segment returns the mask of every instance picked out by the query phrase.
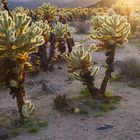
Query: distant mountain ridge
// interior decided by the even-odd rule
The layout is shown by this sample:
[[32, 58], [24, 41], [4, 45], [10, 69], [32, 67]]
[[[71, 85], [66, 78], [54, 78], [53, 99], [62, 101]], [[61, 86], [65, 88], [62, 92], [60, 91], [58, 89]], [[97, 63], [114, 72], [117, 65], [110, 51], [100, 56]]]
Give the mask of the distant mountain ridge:
[[[88, 6], [89, 7], [110, 7], [120, 1], [122, 0], [101, 0], [99, 1], [95, 4]], [[136, 5], [140, 5], [140, 0], [133, 0], [132, 2]]]
[[41, 5], [41, 4], [45, 2], [49, 2], [54, 4], [58, 6], [59, 7], [86, 7], [90, 5], [94, 5], [95, 3], [99, 1], [100, 0], [9, 0], [9, 5], [10, 9], [13, 9], [18, 6], [22, 6], [26, 8], [32, 8], [30, 9], [35, 8], [36, 8]]

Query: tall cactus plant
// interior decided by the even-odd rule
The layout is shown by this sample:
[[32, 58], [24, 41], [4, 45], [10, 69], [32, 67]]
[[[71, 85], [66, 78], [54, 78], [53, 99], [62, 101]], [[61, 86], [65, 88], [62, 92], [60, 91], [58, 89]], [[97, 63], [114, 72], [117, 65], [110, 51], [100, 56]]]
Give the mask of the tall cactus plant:
[[41, 66], [43, 69], [44, 70], [46, 71], [48, 67], [48, 59], [46, 50], [46, 46], [48, 42], [50, 37], [51, 29], [49, 25], [47, 20], [43, 22], [42, 20], [38, 21], [34, 22], [36, 23], [32, 23], [31, 27], [32, 29], [36, 26], [40, 27], [43, 31], [42, 32], [42, 36], [43, 36], [45, 41], [43, 45], [40, 46], [38, 50], [38, 54], [40, 58]]
[[75, 79], [80, 81], [86, 85], [92, 97], [97, 98], [98, 96], [98, 90], [95, 86], [94, 84], [95, 76], [97, 75], [99, 68], [97, 67], [93, 69], [92, 66], [93, 68], [92, 57], [92, 53], [95, 46], [93, 44], [92, 47], [91, 45], [87, 51], [85, 51], [84, 46], [78, 46], [76, 50], [75, 50], [70, 53], [65, 53], [62, 55], [68, 62], [69, 66], [68, 64], [68, 72], [73, 74], [73, 75]]
[[6, 85], [10, 90], [10, 94], [15, 98], [17, 99], [17, 103], [19, 111], [22, 117], [23, 117], [22, 110], [25, 103], [24, 98], [23, 98], [25, 94], [24, 86], [25, 76], [25, 71], [30, 69], [31, 67], [30, 62], [29, 64], [29, 59], [28, 55], [36, 51], [37, 47], [38, 46], [42, 45], [44, 43], [44, 39], [41, 35], [43, 30], [36, 26], [34, 29], [31, 29], [29, 25], [31, 21], [31, 20], [27, 15], [18, 13], [19, 14], [15, 14], [11, 17], [9, 16], [7, 11], [2, 11], [4, 12], [0, 12], [0, 72], [1, 78], [5, 81]]
[[55, 36], [56, 40], [56, 43], [59, 45], [56, 46], [60, 52], [61, 54], [65, 52], [66, 50], [66, 45], [65, 47], [66, 39], [66, 38], [68, 34], [69, 30], [69, 26], [67, 24], [63, 24], [59, 22], [57, 22], [56, 26], [54, 28], [54, 32], [53, 32]]
[[38, 15], [39, 19], [43, 20], [43, 21], [47, 20], [49, 23], [53, 20], [54, 20], [57, 14], [57, 7], [56, 6], [49, 3], [43, 3], [38, 9]]
[[[114, 15], [110, 16], [107, 15], [103, 17], [102, 16], [98, 16], [94, 19], [100, 20], [98, 21], [102, 20], [103, 22], [102, 26], [96, 27], [95, 30], [94, 34], [91, 34], [90, 37], [92, 39], [96, 39], [100, 41], [99, 45], [95, 47], [96, 52], [97, 51], [101, 51], [105, 50], [106, 52], [106, 58], [107, 56], [106, 62], [108, 66], [106, 71], [105, 76], [102, 83], [100, 88], [100, 92], [102, 96], [105, 96], [105, 92], [107, 87], [108, 81], [111, 77], [111, 73], [114, 71], [113, 66], [115, 54], [115, 51], [117, 47], [123, 44], [123, 42], [127, 42], [129, 40], [127, 40], [130, 33], [131, 27], [129, 23], [128, 23], [126, 18], [118, 15]], [[92, 21], [95, 22], [97, 21]]]

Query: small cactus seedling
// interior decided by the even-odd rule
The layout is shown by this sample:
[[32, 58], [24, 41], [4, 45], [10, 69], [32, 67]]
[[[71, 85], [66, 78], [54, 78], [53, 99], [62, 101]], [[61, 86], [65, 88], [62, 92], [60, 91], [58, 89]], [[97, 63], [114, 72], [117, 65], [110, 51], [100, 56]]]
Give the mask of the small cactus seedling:
[[42, 35], [42, 29], [41, 29], [37, 26], [32, 30], [29, 25], [31, 21], [29, 17], [25, 14], [16, 13], [11, 16], [9, 16], [7, 11], [2, 11], [4, 12], [0, 12], [0, 63], [0, 74], [3, 75], [3, 79], [6, 83], [6, 86], [10, 89], [10, 93], [13, 97], [14, 99], [16, 96], [17, 102], [17, 103], [21, 116], [23, 116], [22, 111], [22, 107], [25, 103], [25, 102], [23, 98], [25, 94], [24, 87], [25, 75], [25, 71], [31, 69], [31, 64], [29, 63], [29, 59], [28, 55], [36, 51], [37, 47], [38, 46], [42, 45], [44, 43], [44, 39]]
[[73, 75], [75, 79], [80, 81], [84, 83], [84, 85], [86, 85], [88, 89], [91, 94], [92, 97], [97, 97], [98, 89], [95, 87], [94, 82], [96, 76], [99, 70], [99, 68], [97, 67], [92, 70], [92, 65], [93, 67], [92, 60], [92, 56], [93, 48], [95, 47], [93, 44], [92, 47], [91, 45], [87, 51], [84, 50], [84, 46], [78, 46], [76, 50], [71, 52], [72, 53], [65, 53], [62, 55], [68, 62], [69, 63], [68, 68], [68, 72], [73, 74]]
[[22, 107], [22, 113], [25, 118], [29, 118], [32, 113], [33, 113], [34, 109], [35, 108], [33, 103], [31, 101], [27, 100], [26, 102], [25, 100], [25, 103]]
[[[128, 23], [126, 18], [118, 15], [114, 15], [110, 16], [107, 15], [102, 17], [103, 16], [96, 15], [98, 16], [94, 19], [101, 20], [103, 20], [103, 24], [98, 27], [96, 27], [96, 29], [94, 33], [90, 35], [90, 38], [99, 40], [100, 41], [99, 46], [96, 46], [95, 49], [97, 51], [106, 51], [106, 58], [107, 56], [106, 62], [108, 66], [106, 71], [105, 76], [100, 88], [100, 92], [102, 96], [105, 96], [105, 93], [107, 86], [108, 81], [111, 77], [111, 73], [114, 71], [113, 66], [115, 54], [115, 51], [117, 47], [123, 44], [123, 42], [127, 42], [128, 41], [127, 39], [130, 33], [131, 27], [129, 23]], [[92, 22], [96, 22], [95, 20]]]

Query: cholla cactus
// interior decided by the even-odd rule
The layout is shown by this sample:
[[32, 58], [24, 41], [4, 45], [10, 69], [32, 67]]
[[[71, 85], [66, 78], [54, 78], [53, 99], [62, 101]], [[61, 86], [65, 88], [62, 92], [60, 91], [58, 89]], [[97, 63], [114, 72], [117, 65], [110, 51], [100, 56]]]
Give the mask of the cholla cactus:
[[29, 11], [30, 13], [29, 9], [26, 9], [20, 6], [21, 7], [16, 7], [14, 11], [12, 12], [15, 13], [19, 13], [29, 15]]
[[70, 65], [69, 64], [68, 69], [69, 67], [68, 72], [73, 73], [73, 72], [78, 70], [85, 71], [91, 67], [92, 65], [92, 58], [91, 54], [94, 48], [94, 46], [89, 47], [89, 50], [86, 52], [85, 53], [84, 46], [79, 46], [78, 45], [77, 50], [74, 51], [69, 54], [65, 53], [63, 55], [64, 58], [68, 61]]
[[29, 58], [28, 55], [36, 51], [37, 47], [38, 46], [42, 45], [44, 43], [44, 39], [41, 35], [42, 33], [42, 29], [41, 29], [37, 26], [33, 29], [31, 29], [29, 25], [31, 21], [29, 17], [25, 14], [14, 14], [12, 18], [9, 16], [7, 11], [3, 11], [5, 12], [1, 12], [0, 19], [0, 63], [1, 67], [0, 70], [0, 75], [4, 75], [3, 79], [5, 80], [6, 84], [10, 89], [10, 93], [12, 96], [17, 98], [17, 102], [20, 113], [22, 117], [22, 106], [24, 105], [24, 101], [23, 97], [25, 93], [24, 88], [25, 75], [25, 71], [31, 68], [31, 66], [29, 62], [28, 63]]
[[55, 36], [57, 39], [62, 38], [64, 38], [67, 34], [69, 30], [69, 26], [67, 24], [63, 24], [59, 22], [58, 21], [54, 28], [54, 32]]
[[67, 60], [69, 64], [68, 67], [68, 71], [69, 73], [73, 73], [73, 75], [75, 79], [80, 81], [84, 83], [87, 87], [89, 91], [90, 92], [92, 97], [97, 97], [98, 90], [94, 85], [94, 81], [95, 77], [97, 74], [99, 70], [99, 69], [97, 66], [96, 68], [92, 70], [93, 63], [92, 62], [92, 53], [95, 46], [93, 44], [92, 47], [91, 45], [87, 51], [84, 50], [84, 46], [78, 46], [76, 50], [70, 53], [69, 54], [65, 53], [62, 55], [66, 60], [66, 62]]
[[40, 65], [43, 69], [45, 72], [48, 68], [48, 59], [46, 50], [46, 46], [50, 38], [51, 30], [52, 30], [50, 26], [49, 25], [47, 20], [43, 22], [42, 20], [38, 21], [37, 21], [33, 23], [32, 23], [31, 27], [33, 30], [34, 26], [38, 26], [39, 27], [43, 30], [42, 35], [43, 36], [45, 40], [44, 44], [39, 47], [38, 52], [37, 51], [39, 58], [40, 56]]
[[51, 22], [51, 20], [54, 20], [57, 14], [57, 7], [56, 6], [49, 3], [43, 3], [38, 9], [38, 13], [39, 19], [44, 20], [42, 21], [48, 20], [46, 21]]
[[45, 39], [46, 40], [48, 40], [50, 36], [51, 29], [49, 25], [47, 20], [43, 22], [42, 20], [38, 21], [37, 21], [33, 23], [32, 22], [31, 28], [33, 29], [35, 29], [33, 28], [37, 26], [43, 30], [42, 35]]
[[[104, 96], [105, 96], [105, 93], [107, 86], [108, 81], [111, 77], [111, 72], [114, 72], [113, 67], [115, 52], [116, 47], [122, 45], [123, 43], [129, 41], [127, 40], [130, 33], [131, 27], [129, 23], [128, 23], [126, 18], [118, 15], [113, 15], [111, 16], [104, 16], [103, 19], [99, 16], [96, 17], [97, 20], [100, 20], [101, 18], [103, 21], [102, 27], [100, 24], [99, 27], [95, 27], [98, 29], [93, 33], [95, 34], [90, 35], [90, 38], [99, 40], [100, 41], [99, 46], [96, 46], [95, 49], [97, 51], [101, 51], [105, 50], [107, 51], [106, 54], [107, 58], [106, 63], [108, 64], [108, 68], [107, 68], [105, 76], [100, 89], [100, 93]], [[95, 22], [97, 21], [92, 21]]]
[[[130, 34], [130, 31], [131, 27], [129, 23], [128, 23], [126, 18], [118, 15], [114, 15], [110, 16], [106, 15], [107, 16], [96, 16], [96, 18], [94, 18], [93, 22], [96, 22], [92, 24], [95, 25], [96, 25], [95, 28], [96, 29], [94, 33], [94, 34], [89, 35], [91, 36], [89, 37], [93, 39], [98, 39], [100, 42], [101, 40], [102, 46], [96, 47], [97, 52], [99, 50], [105, 50], [110, 49], [110, 45], [120, 46], [123, 42], [127, 42], [128, 41], [127, 39]], [[98, 27], [96, 23], [99, 21], [101, 21], [99, 22], [103, 24], [99, 24], [99, 26]]]
[[65, 47], [67, 36], [68, 38], [69, 26], [67, 24], [63, 24], [59, 22], [58, 21], [53, 30], [53, 32], [55, 36], [56, 44], [56, 48], [58, 48], [58, 50], [59, 50], [61, 54], [65, 52], [66, 50], [66, 45]]
[[22, 107], [22, 113], [25, 118], [29, 118], [30, 116], [33, 112], [35, 108], [33, 103], [31, 101], [27, 100], [26, 102], [25, 100], [25, 103]]
[[99, 16], [93, 16], [92, 19], [93, 26], [93, 30], [96, 30], [100, 28], [100, 26], [101, 28], [104, 21], [105, 15], [104, 16], [100, 15], [101, 16], [97, 15]]

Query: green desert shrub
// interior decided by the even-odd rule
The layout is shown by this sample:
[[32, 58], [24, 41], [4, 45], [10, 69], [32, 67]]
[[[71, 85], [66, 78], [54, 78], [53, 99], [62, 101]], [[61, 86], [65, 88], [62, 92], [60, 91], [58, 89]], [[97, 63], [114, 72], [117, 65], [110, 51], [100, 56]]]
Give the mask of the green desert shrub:
[[89, 33], [87, 32], [90, 31], [90, 27], [91, 27], [89, 22], [85, 21], [83, 22], [74, 22], [73, 25], [75, 27], [76, 33], [81, 34]]
[[120, 66], [120, 74], [124, 75], [125, 77], [131, 79], [135, 79], [140, 78], [140, 59], [132, 57], [130, 58], [125, 58], [121, 65]]

